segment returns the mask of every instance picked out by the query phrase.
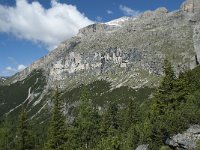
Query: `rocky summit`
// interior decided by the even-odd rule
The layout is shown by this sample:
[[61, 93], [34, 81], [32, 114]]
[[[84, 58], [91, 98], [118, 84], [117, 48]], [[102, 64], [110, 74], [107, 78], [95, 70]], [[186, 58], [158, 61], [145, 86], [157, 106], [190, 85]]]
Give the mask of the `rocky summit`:
[[172, 61], [176, 72], [193, 68], [199, 64], [200, 58], [200, 4], [199, 0], [188, 0], [181, 6], [180, 10], [170, 12], [165, 8], [159, 8], [154, 11], [147, 11], [134, 18], [132, 17], [124, 17], [105, 23], [98, 23], [90, 25], [80, 30], [78, 34], [70, 39], [61, 43], [56, 49], [51, 51], [48, 55], [33, 63], [23, 71], [17, 74], [12, 79], [12, 83], [26, 78], [34, 69], [40, 69], [44, 70], [48, 81], [48, 85], [51, 87], [56, 85], [63, 88], [76, 86], [82, 83], [88, 83], [100, 79], [109, 80], [114, 88], [124, 85], [130, 86], [136, 88], [143, 86], [149, 86], [156, 85], [158, 80], [163, 72], [162, 66], [163, 60], [167, 58]]

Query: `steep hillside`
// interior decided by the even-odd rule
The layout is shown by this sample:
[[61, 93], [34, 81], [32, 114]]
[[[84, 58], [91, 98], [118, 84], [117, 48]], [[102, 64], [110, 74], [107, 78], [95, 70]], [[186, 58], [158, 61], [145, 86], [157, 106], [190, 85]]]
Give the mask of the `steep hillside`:
[[[52, 100], [51, 98], [53, 93], [50, 88], [49, 90], [46, 84], [46, 79], [41, 70], [33, 72], [24, 80], [17, 82], [13, 84], [9, 85], [0, 86], [0, 117], [7, 115], [17, 117], [18, 113], [22, 108], [23, 106], [27, 106], [28, 111], [28, 115], [30, 119], [41, 121], [45, 121], [45, 119], [48, 119], [49, 111], [51, 104]], [[100, 110], [104, 108], [107, 104], [111, 100], [116, 102], [122, 106], [126, 105], [127, 101], [132, 99], [141, 103], [146, 100], [149, 99], [154, 89], [146, 87], [136, 90], [126, 86], [123, 86], [112, 90], [111, 83], [107, 82], [108, 81], [99, 80], [86, 85], [81, 85], [71, 89], [64, 89], [63, 92], [62, 98], [66, 104], [65, 112], [67, 116], [72, 117], [74, 116], [73, 111], [74, 108], [79, 105], [80, 96], [82, 91], [86, 88], [90, 91], [90, 97], [92, 101]]]
[[[0, 116], [7, 114], [15, 115], [21, 110], [21, 106], [24, 104], [26, 104], [27, 105], [30, 112], [30, 114], [35, 114], [43, 105], [44, 99], [43, 99], [45, 94], [46, 94], [45, 88], [46, 84], [46, 80], [44, 76], [42, 71], [38, 70], [39, 71], [34, 71], [29, 75], [28, 75], [26, 79], [22, 80], [10, 85], [1, 85], [0, 88]], [[31, 108], [35, 107], [34, 108], [34, 109]]]

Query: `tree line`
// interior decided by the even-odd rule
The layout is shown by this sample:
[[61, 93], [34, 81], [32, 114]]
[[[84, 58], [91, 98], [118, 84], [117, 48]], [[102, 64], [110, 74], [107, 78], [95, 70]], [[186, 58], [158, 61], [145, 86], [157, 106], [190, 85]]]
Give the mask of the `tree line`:
[[164, 150], [171, 149], [165, 145], [165, 142], [168, 137], [186, 130], [191, 124], [200, 124], [200, 98], [200, 66], [192, 70], [182, 73], [177, 77], [170, 62], [165, 59], [164, 71], [165, 75], [159, 86], [150, 100], [139, 103], [133, 99], [128, 100], [127, 105], [123, 106], [114, 101], [109, 101], [105, 108], [100, 110], [93, 102], [90, 95], [90, 90], [86, 88], [82, 90], [79, 104], [74, 111], [74, 119], [71, 121], [64, 116], [65, 105], [61, 98], [62, 93], [57, 89], [53, 97], [52, 96], [53, 106], [51, 113], [51, 118], [47, 125], [48, 130], [39, 131], [41, 132], [36, 135], [30, 120], [28, 119], [26, 107], [23, 107], [17, 121], [17, 128], [7, 118], [2, 122], [0, 128], [0, 150], [48, 150], [133, 150], [139, 145], [144, 144], [148, 144], [149, 149], [156, 150]]

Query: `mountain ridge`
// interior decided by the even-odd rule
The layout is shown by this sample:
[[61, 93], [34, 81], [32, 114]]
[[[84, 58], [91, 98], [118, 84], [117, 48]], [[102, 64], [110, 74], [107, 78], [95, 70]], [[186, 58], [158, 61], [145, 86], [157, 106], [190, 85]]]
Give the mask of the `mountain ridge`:
[[[128, 87], [137, 91], [141, 88], [154, 88], [158, 86], [163, 76], [163, 60], [167, 59], [172, 62], [176, 74], [183, 71], [192, 69], [199, 65], [200, 59], [200, 9], [195, 9], [200, 7], [193, 4], [191, 0], [188, 0], [182, 5], [180, 10], [168, 12], [166, 8], [159, 8], [154, 11], [147, 11], [141, 14], [137, 18], [119, 19], [113, 23], [120, 23], [121, 27], [111, 24], [99, 23], [88, 26], [80, 30], [76, 36], [62, 43], [54, 50], [47, 55], [33, 63], [24, 70], [9, 78], [2, 82], [0, 81], [2, 97], [5, 97], [4, 90], [6, 89], [13, 90], [21, 87], [25, 90], [21, 93], [24, 95], [22, 99], [17, 98], [14, 102], [8, 102], [9, 109], [6, 111], [8, 112], [24, 102], [27, 98], [29, 92], [29, 88], [32, 87], [29, 99], [32, 110], [37, 105], [41, 106], [37, 109], [40, 113], [47, 106], [51, 106], [50, 98], [51, 90], [58, 86], [64, 92], [76, 89], [84, 85], [89, 85], [95, 83], [95, 81], [104, 81], [109, 82], [111, 87], [109, 91], [125, 87]], [[45, 80], [45, 85], [38, 85], [33, 88], [31, 84], [39, 81]], [[0, 102], [4, 105], [6, 99], [2, 99]], [[78, 100], [74, 99], [75, 104]], [[39, 93], [37, 88], [41, 89]]]
[[[159, 8], [154, 11], [147, 11], [141, 14], [136, 18], [127, 18], [120, 22], [120, 26], [113, 25], [108, 23], [101, 23], [93, 24], [81, 29], [77, 35], [66, 41], [61, 43], [58, 47], [47, 55], [33, 63], [27, 68], [14, 76], [15, 82], [24, 78], [35, 69], [44, 69], [48, 77], [50, 85], [52, 85], [59, 80], [65, 80], [66, 77], [80, 75], [82, 71], [90, 74], [94, 72], [95, 75], [91, 77], [97, 78], [105, 73], [106, 74], [111, 74], [115, 76], [115, 69], [123, 70], [124, 73], [131, 68], [142, 68], [140, 72], [146, 72], [146, 74], [162, 75], [162, 62], [166, 57], [172, 61], [177, 72], [182, 70], [194, 68], [198, 63], [200, 59], [200, 44], [198, 39], [200, 39], [199, 30], [199, 19], [198, 14], [200, 13], [199, 9], [199, 5], [191, 4], [192, 0], [188, 0], [182, 5], [180, 10], [172, 12], [168, 12], [167, 8]], [[103, 79], [108, 78], [111, 82], [112, 80], [110, 76], [105, 75]], [[145, 83], [148, 81], [143, 81], [141, 85]]]

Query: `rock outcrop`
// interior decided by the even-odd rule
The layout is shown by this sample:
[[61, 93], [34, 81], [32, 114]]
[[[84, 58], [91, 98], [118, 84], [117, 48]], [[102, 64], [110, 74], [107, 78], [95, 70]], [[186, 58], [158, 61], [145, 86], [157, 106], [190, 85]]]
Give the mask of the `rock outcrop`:
[[167, 139], [166, 144], [178, 150], [188, 149], [189, 150], [195, 150], [196, 148], [196, 144], [199, 139], [200, 141], [200, 126], [198, 125], [194, 125], [192, 126], [185, 132], [181, 134], [178, 134], [174, 136]]
[[148, 145], [140, 145], [135, 149], [138, 150], [148, 150]]
[[186, 12], [193, 12], [193, 13], [197, 11], [199, 11], [200, 7], [200, 0], [187, 0], [186, 3], [185, 1], [181, 7], [182, 10]]

